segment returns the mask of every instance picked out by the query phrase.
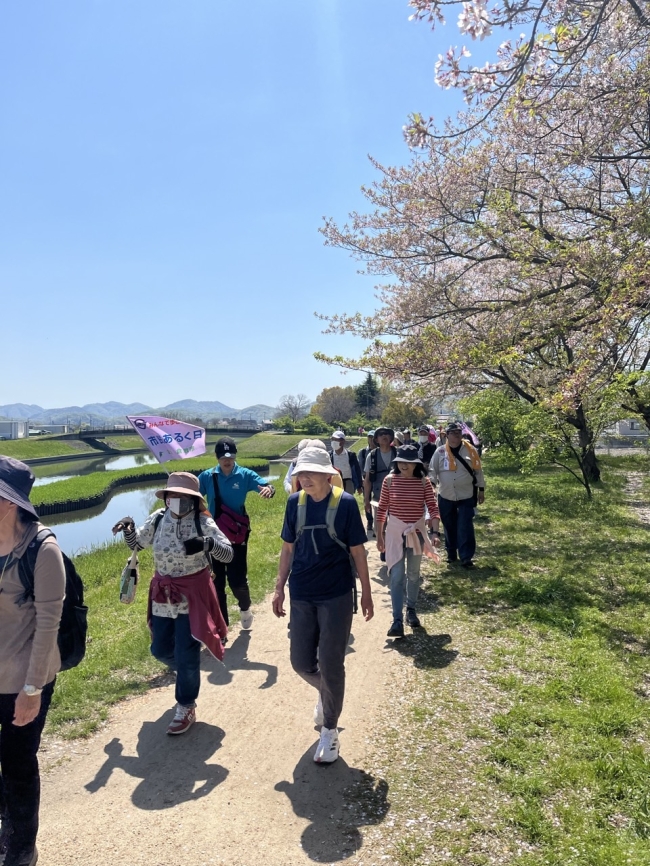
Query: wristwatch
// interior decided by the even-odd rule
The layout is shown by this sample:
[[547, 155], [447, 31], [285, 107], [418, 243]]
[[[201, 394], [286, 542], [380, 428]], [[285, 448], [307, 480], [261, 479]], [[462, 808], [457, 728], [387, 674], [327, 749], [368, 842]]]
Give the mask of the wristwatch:
[[42, 692], [42, 688], [38, 688], [32, 685], [26, 684], [23, 688], [23, 692], [29, 696], [40, 696]]

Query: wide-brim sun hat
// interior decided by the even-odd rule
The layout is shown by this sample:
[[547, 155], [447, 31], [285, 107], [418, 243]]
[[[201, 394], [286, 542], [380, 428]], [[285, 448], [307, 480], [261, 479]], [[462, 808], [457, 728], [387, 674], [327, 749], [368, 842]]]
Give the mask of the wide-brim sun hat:
[[328, 452], [322, 448], [307, 446], [298, 454], [294, 468], [293, 473], [307, 472], [327, 474], [331, 476], [336, 471], [332, 465]]
[[197, 477], [191, 473], [187, 472], [174, 472], [169, 475], [166, 487], [155, 492], [155, 496], [160, 499], [164, 499], [168, 495], [174, 493], [185, 496], [196, 498], [199, 502], [203, 510], [207, 510], [207, 505], [199, 489], [199, 482]]
[[392, 460], [392, 463], [410, 463], [423, 465], [423, 461], [418, 457], [418, 448], [412, 445], [406, 445], [399, 448], [397, 452], [397, 456]]
[[38, 514], [34, 507], [28, 499], [35, 479], [34, 475], [26, 464], [13, 458], [5, 456], [0, 456], [0, 496], [10, 502], [22, 508], [38, 519]]

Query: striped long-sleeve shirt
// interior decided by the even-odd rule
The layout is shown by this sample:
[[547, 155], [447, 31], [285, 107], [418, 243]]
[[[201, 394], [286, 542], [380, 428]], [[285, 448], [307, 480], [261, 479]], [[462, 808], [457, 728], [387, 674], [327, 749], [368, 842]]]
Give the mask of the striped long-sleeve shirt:
[[[426, 503], [431, 518], [439, 518], [439, 513], [436, 495], [430, 482], [427, 478], [406, 478], [405, 476], [392, 474], [383, 481], [376, 519], [378, 523], [384, 523], [388, 514], [392, 514], [406, 523], [415, 523], [423, 517]], [[390, 478], [390, 486], [385, 482]]]
[[[143, 526], [138, 529], [124, 532], [124, 539], [131, 550], [153, 546], [155, 568], [161, 574], [181, 577], [198, 571], [205, 567], [207, 563], [205, 552], [186, 555], [183, 542], [197, 536], [194, 514], [192, 513], [178, 520], [173, 518], [169, 510], [162, 511], [162, 518], [158, 521], [160, 510], [151, 514]], [[217, 526], [210, 515], [203, 513], [199, 515], [203, 537], [214, 539], [214, 545], [209, 555], [215, 560], [226, 563], [232, 562], [233, 550], [230, 542]]]

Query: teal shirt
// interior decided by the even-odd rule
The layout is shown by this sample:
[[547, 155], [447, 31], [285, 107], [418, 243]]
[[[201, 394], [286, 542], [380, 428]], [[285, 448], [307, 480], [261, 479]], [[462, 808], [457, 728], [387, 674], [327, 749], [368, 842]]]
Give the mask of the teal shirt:
[[267, 482], [253, 470], [242, 467], [235, 463], [230, 475], [225, 475], [219, 466], [203, 472], [198, 476], [201, 494], [206, 498], [210, 512], [214, 516], [215, 510], [214, 491], [212, 475], [216, 472], [218, 479], [220, 496], [223, 504], [240, 514], [244, 513], [245, 500], [248, 493], [253, 491], [258, 492], [258, 486], [268, 486]]

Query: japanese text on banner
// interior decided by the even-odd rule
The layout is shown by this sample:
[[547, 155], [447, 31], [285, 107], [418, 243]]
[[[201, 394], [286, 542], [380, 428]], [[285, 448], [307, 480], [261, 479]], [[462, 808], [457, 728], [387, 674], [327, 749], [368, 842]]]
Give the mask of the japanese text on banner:
[[126, 416], [129, 422], [160, 463], [199, 456], [206, 452], [206, 442], [205, 429], [178, 420], [157, 416]]

